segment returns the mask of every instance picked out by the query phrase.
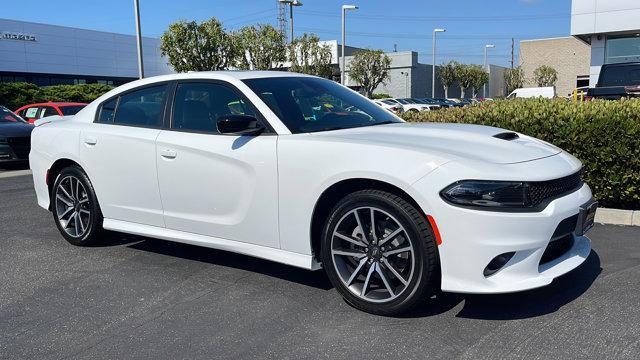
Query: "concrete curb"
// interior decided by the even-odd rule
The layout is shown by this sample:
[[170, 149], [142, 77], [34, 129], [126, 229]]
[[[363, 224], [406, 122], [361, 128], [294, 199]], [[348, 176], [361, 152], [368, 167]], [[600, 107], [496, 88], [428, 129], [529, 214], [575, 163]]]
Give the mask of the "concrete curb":
[[7, 178], [21, 176], [27, 175], [31, 175], [32, 174], [31, 170], [11, 170], [4, 172], [0, 172], [0, 178]]
[[596, 223], [616, 225], [640, 226], [640, 210], [626, 210], [603, 208], [598, 208], [596, 213], [595, 220]]

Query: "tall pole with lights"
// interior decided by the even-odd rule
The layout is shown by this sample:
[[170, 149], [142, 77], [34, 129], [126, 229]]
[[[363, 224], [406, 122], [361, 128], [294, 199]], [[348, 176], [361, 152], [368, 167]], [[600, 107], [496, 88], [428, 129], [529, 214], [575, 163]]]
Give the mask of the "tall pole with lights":
[[359, 8], [354, 5], [342, 5], [342, 19], [341, 26], [342, 34], [341, 57], [341, 84], [344, 85], [346, 84], [345, 69], [346, 71], [345, 43], [346, 39], [345, 30], [345, 19], [347, 10], [354, 10]]
[[290, 36], [290, 41], [293, 42], [294, 40], [294, 28], [293, 11], [293, 7], [301, 6], [303, 5], [301, 1], [297, 0], [279, 0], [279, 2], [285, 4], [289, 4], [289, 8]]
[[140, 21], [139, 0], [134, 0], [134, 8], [135, 16], [137, 47], [138, 67], [139, 77], [140, 79], [144, 78], [144, 67], [143, 63], [142, 42], [141, 28]]
[[[491, 44], [487, 44], [484, 48], [484, 68], [487, 73], [490, 74], [490, 71], [488, 67], [487, 55], [488, 49], [493, 48], [495, 48], [495, 45]], [[484, 84], [483, 87], [483, 98], [486, 98], [486, 92], [487, 84]], [[489, 80], [490, 82], [490, 77]]]
[[436, 34], [441, 32], [445, 32], [447, 30], [445, 29], [438, 28], [433, 30], [433, 34], [432, 47], [433, 45], [432, 54], [432, 88], [431, 97], [435, 97], [435, 93], [436, 63]]

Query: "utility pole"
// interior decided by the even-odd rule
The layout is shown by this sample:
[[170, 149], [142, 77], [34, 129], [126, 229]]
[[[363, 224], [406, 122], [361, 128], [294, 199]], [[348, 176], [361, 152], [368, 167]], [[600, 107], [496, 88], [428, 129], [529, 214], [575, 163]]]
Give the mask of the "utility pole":
[[139, 4], [139, 0], [134, 0], [135, 21], [136, 25], [137, 52], [138, 58], [138, 70], [140, 79], [144, 78], [144, 68], [143, 61], [142, 44], [142, 40], [140, 20]]
[[287, 20], [286, 19], [286, 14], [285, 16], [286, 11], [285, 6], [286, 4], [278, 0], [275, 1], [277, 1], [278, 9], [278, 29], [284, 38], [284, 41], [287, 42], [286, 25]]
[[515, 46], [515, 42], [514, 38], [512, 38], [511, 51], [511, 69], [514, 69], [514, 58]]

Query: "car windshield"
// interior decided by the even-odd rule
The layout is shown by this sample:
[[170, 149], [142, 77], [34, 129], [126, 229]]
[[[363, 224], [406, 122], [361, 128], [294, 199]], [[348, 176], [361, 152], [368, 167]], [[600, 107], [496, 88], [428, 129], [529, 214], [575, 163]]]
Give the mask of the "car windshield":
[[6, 108], [1, 106], [0, 107], [0, 123], [13, 122], [22, 123], [26, 122]]
[[84, 108], [87, 105], [71, 105], [67, 106], [60, 106], [60, 109], [63, 114], [63, 115], [67, 116], [70, 115], [74, 115]]
[[270, 78], [248, 79], [244, 81], [269, 107], [276, 114], [292, 133], [316, 132], [402, 122], [398, 118], [365, 98], [330, 80], [308, 77], [280, 77], [278, 78]]

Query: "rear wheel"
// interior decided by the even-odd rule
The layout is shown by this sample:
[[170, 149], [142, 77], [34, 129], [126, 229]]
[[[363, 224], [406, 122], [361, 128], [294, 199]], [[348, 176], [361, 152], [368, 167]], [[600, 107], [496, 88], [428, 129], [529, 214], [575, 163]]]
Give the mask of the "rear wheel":
[[57, 227], [60, 232], [67, 241], [75, 245], [84, 246], [95, 244], [102, 229], [101, 226], [103, 218], [100, 210], [94, 190], [87, 176], [81, 168], [77, 166], [70, 166], [63, 169], [56, 178], [55, 182], [52, 189], [52, 212]]
[[395, 315], [409, 310], [430, 296], [437, 288], [437, 266], [438, 262], [433, 234], [428, 223], [422, 214], [412, 205], [399, 196], [379, 190], [365, 190], [350, 194], [340, 201], [333, 210], [324, 229], [322, 249], [323, 265], [332, 283], [348, 303], [359, 309], [372, 313], [383, 315]]

